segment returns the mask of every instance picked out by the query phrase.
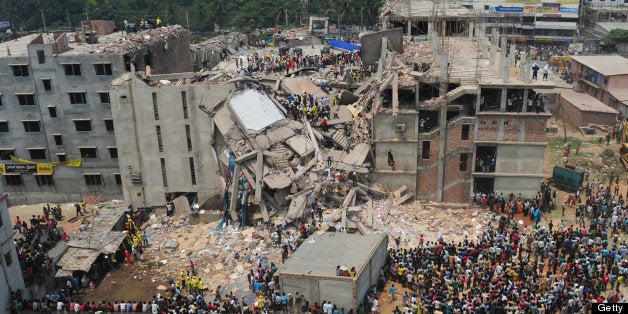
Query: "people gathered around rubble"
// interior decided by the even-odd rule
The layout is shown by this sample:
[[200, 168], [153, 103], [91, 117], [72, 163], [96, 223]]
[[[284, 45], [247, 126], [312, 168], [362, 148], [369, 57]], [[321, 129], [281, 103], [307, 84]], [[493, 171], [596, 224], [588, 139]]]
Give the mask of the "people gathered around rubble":
[[[410, 289], [411, 293], [404, 297], [404, 309], [396, 309], [394, 313], [431, 313], [438, 311], [445, 313], [478, 313], [493, 312], [503, 309], [507, 312], [532, 313], [580, 313], [589, 309], [591, 303], [612, 302], [626, 302], [626, 298], [619, 290], [620, 285], [626, 285], [625, 275], [628, 268], [628, 245], [619, 239], [620, 231], [628, 219], [621, 195], [611, 193], [610, 185], [594, 181], [586, 186], [586, 196], [577, 192], [569, 196], [566, 206], [577, 206], [576, 217], [583, 217], [576, 226], [562, 223], [556, 229], [551, 221], [546, 228], [537, 225], [538, 221], [534, 216], [535, 226], [526, 226], [515, 219], [513, 214], [524, 212], [550, 211], [556, 201], [556, 193], [544, 183], [535, 198], [529, 199], [518, 196], [493, 193], [473, 195], [474, 201], [491, 204], [490, 209], [503, 215], [497, 215], [477, 239], [471, 240], [466, 237], [460, 242], [446, 242], [442, 236], [436, 241], [426, 241], [421, 235], [418, 247], [404, 248], [395, 247], [389, 250], [385, 270], [380, 273], [380, 282], [371, 290], [382, 292], [386, 278]], [[367, 297], [367, 303], [377, 306], [372, 297]]]

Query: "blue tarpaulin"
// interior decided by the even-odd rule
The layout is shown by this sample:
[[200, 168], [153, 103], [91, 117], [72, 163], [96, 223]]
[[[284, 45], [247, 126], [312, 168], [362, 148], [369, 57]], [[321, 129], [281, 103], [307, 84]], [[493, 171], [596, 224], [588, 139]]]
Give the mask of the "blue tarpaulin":
[[356, 45], [349, 43], [337, 40], [329, 40], [328, 42], [331, 46], [336, 48], [345, 50], [350, 51], [360, 50], [362, 48], [358, 45]]

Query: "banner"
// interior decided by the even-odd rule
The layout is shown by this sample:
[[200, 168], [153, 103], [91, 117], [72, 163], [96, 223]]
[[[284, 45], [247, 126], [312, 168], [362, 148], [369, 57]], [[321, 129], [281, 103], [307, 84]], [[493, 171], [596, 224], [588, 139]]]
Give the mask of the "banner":
[[[43, 163], [43, 164], [50, 165], [53, 167], [58, 167], [56, 166], [62, 165], [70, 167], [81, 167], [83, 158], [77, 158], [79, 159], [74, 159], [61, 162], [59, 162]], [[9, 156], [11, 157], [11, 161], [23, 164], [33, 165], [37, 165], [41, 164], [36, 162], [24, 159], [18, 158], [14, 156]]]
[[571, 8], [561, 7], [560, 10], [561, 13], [565, 13], [578, 14], [578, 8]]
[[551, 6], [524, 6], [523, 11], [525, 13], [529, 13], [548, 14], [557, 13], [561, 12], [559, 7]]
[[53, 168], [51, 164], [43, 163], [39, 164], [0, 164], [0, 174], [15, 173], [34, 173], [46, 175], [50, 175], [53, 174]]
[[579, 0], [557, 0], [558, 3], [579, 3]]
[[493, 9], [498, 12], [505, 12], [516, 13], [520, 13], [524, 12], [523, 7], [506, 7], [498, 6]]

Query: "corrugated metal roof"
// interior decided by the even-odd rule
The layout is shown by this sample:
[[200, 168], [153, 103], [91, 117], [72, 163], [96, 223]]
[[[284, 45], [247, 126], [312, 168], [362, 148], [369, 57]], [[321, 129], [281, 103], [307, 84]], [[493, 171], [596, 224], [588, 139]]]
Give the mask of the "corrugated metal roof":
[[245, 128], [257, 132], [285, 118], [284, 114], [277, 106], [271, 98], [264, 94], [252, 89], [247, 89], [233, 95], [230, 100], [230, 105], [234, 113], [242, 123]]
[[598, 56], [570, 56], [573, 60], [588, 67], [601, 74], [606, 76], [617, 75], [623, 75], [628, 74], [628, 59], [618, 55], [600, 55]]
[[79, 271], [83, 271], [87, 272], [98, 257], [101, 253], [96, 250], [70, 247], [62, 257], [57, 264], [59, 266], [66, 272]]

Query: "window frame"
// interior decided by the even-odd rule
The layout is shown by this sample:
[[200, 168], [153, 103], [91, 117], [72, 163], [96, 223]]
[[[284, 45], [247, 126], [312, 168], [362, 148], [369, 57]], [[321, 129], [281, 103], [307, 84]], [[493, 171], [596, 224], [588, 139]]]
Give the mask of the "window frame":
[[50, 186], [54, 185], [54, 182], [53, 175], [45, 174], [34, 174], [38, 186]]
[[79, 150], [79, 154], [81, 158], [88, 159], [98, 159], [98, 154], [97, 147], [95, 146], [85, 146], [81, 147], [77, 147]]
[[21, 174], [4, 174], [5, 182], [6, 186], [19, 186], [23, 185], [23, 181], [21, 177]]
[[85, 185], [90, 186], [104, 185], [104, 182], [102, 178], [102, 174], [100, 173], [83, 173]]
[[70, 101], [70, 104], [81, 104], [79, 105], [87, 104], [87, 92], [83, 91], [76, 91], [72, 92], [68, 92], [68, 96]]
[[[75, 130], [78, 132], [89, 132], [93, 131], [92, 119], [74, 119], [73, 121], [75, 126]], [[83, 123], [81, 122], [85, 122], [89, 123], [89, 130], [79, 130], [78, 124], [76, 123]]]
[[[30, 159], [35, 160], [46, 160], [47, 158], [46, 148], [42, 147], [39, 147], [35, 148], [27, 148], [27, 150], [29, 153]], [[37, 153], [36, 155], [34, 154]]]
[[64, 63], [66, 64], [62, 64], [64, 69], [64, 72], [65, 76], [82, 76], [81, 63]]
[[18, 104], [21, 106], [32, 106], [36, 105], [35, 97], [33, 93], [17, 93], [15, 94], [18, 100]]
[[[112, 64], [110, 63], [94, 63], [94, 69], [97, 76], [111, 76], [113, 75]], [[100, 74], [103, 73], [105, 74]]]
[[[22, 123], [24, 128], [25, 133], [32, 133], [41, 132], [41, 121], [39, 120], [21, 120]], [[32, 125], [28, 125], [31, 123], [37, 123], [37, 126], [35, 131], [33, 127], [32, 129]]]
[[28, 64], [13, 64], [9, 66], [11, 66], [13, 75], [15, 77], [29, 77], [30, 75], [28, 67]]

